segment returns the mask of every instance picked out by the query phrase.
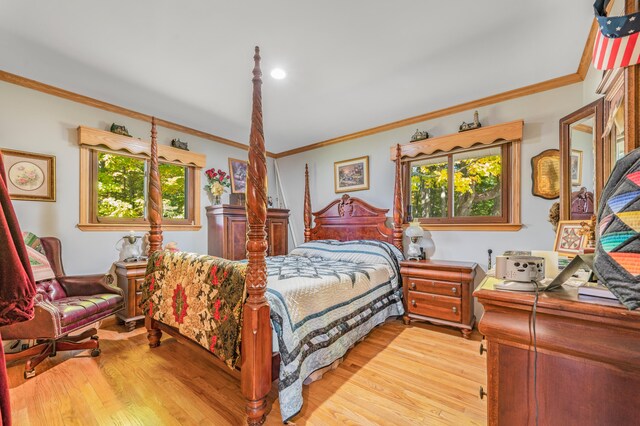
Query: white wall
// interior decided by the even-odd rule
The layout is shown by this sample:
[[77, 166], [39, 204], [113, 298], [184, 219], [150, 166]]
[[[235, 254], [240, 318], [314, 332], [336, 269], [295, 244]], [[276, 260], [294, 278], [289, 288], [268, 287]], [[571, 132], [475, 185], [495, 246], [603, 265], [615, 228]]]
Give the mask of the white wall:
[[[57, 202], [13, 201], [22, 230], [28, 230], [40, 236], [55, 236], [61, 238], [63, 245], [63, 258], [66, 272], [72, 274], [105, 272], [118, 257], [115, 245], [124, 232], [107, 232], [81, 231], [76, 227], [79, 217], [79, 152], [76, 129], [81, 125], [107, 130], [112, 122], [125, 125], [132, 136], [150, 140], [150, 124], [145, 122], [80, 104], [0, 81], [0, 147], [56, 156], [57, 174]], [[172, 138], [178, 138], [189, 143], [190, 150], [205, 154], [207, 168], [214, 167], [228, 170], [228, 157], [244, 159], [248, 156], [246, 151], [179, 132], [158, 127], [158, 143], [169, 145]], [[176, 241], [181, 249], [206, 254], [207, 248], [206, 216], [204, 207], [210, 203], [201, 187], [197, 193], [201, 198], [201, 216], [202, 230], [196, 231], [164, 232], [164, 242]], [[268, 160], [269, 181], [271, 185], [272, 160]], [[246, 118], [250, 121], [250, 110]]]
[[[579, 83], [568, 86], [484, 107], [479, 109], [480, 120], [484, 127], [523, 118], [525, 123], [522, 147], [522, 185], [521, 189], [523, 229], [517, 232], [453, 231], [432, 232], [436, 248], [433, 258], [477, 262], [486, 268], [487, 260], [487, 249], [492, 248], [495, 255], [509, 249], [552, 249], [555, 235], [551, 226], [547, 221], [549, 208], [554, 201], [532, 196], [531, 169], [530, 158], [546, 149], [559, 147], [559, 119], [583, 105], [583, 86]], [[390, 162], [389, 148], [396, 143], [407, 143], [416, 128], [427, 131], [435, 137], [456, 132], [460, 122], [472, 120], [473, 110], [449, 116], [305, 152], [277, 160], [291, 212], [291, 217], [300, 242], [303, 230], [303, 218], [304, 164], [309, 162], [312, 207], [315, 212], [339, 196], [334, 192], [333, 162], [365, 155], [370, 156], [370, 190], [351, 193], [378, 207], [392, 208], [394, 180], [394, 163]]]

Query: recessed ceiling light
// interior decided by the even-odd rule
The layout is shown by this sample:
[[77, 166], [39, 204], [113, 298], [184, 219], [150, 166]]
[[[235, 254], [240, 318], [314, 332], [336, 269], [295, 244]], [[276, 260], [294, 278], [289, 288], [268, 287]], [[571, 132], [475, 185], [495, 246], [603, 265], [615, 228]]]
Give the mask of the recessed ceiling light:
[[276, 79], [280, 80], [285, 78], [286, 77], [286, 73], [283, 69], [279, 68], [275, 68], [271, 71], [270, 75], [275, 79]]

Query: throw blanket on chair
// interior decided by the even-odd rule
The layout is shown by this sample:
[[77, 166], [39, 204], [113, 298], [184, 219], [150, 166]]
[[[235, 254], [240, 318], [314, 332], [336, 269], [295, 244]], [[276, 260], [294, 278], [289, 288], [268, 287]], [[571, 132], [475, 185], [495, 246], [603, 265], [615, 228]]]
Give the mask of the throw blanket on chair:
[[235, 368], [240, 359], [240, 343], [242, 319], [242, 310], [245, 292], [246, 265], [236, 262], [210, 256], [183, 252], [164, 252], [155, 252], [149, 259], [142, 294], [141, 305], [145, 314], [178, 330], [180, 334], [194, 341], [215, 354], [231, 368]]
[[[34, 312], [34, 299], [36, 292], [35, 284], [22, 234], [9, 196], [2, 154], [0, 153], [0, 290], [0, 326], [8, 325], [33, 318]], [[11, 423], [9, 391], [1, 339], [0, 336], [0, 420], [4, 426], [9, 426]]]

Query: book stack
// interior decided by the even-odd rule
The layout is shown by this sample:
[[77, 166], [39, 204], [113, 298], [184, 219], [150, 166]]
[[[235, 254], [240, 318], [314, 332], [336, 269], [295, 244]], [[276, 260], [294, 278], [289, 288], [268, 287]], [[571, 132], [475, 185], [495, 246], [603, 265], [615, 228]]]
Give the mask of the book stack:
[[579, 287], [578, 288], [578, 295], [597, 297], [610, 299], [617, 300], [617, 297], [606, 287], [597, 283], [591, 282], [586, 282]]

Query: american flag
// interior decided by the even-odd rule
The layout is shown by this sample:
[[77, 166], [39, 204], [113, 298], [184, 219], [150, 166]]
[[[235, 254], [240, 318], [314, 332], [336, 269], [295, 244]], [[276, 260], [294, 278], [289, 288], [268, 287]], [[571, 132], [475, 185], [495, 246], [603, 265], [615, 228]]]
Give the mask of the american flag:
[[634, 65], [640, 63], [640, 42], [638, 39], [640, 32], [640, 13], [635, 13], [627, 15], [615, 17], [606, 17], [606, 7], [610, 0], [597, 0], [594, 4], [594, 8], [597, 22], [600, 28], [596, 36], [592, 58], [593, 64], [596, 69], [603, 70], [612, 69]]

